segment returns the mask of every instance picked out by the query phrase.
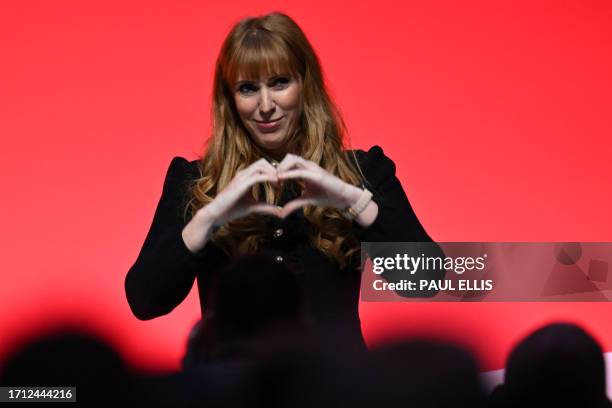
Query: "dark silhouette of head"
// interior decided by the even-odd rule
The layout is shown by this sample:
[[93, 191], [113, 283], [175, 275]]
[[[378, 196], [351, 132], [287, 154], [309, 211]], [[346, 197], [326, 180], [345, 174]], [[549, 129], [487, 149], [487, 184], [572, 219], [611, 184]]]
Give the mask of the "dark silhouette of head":
[[131, 392], [132, 374], [119, 355], [112, 347], [95, 335], [71, 326], [61, 326], [51, 332], [23, 344], [12, 352], [5, 361], [1, 377], [1, 381], [4, 386], [76, 386], [76, 397], [78, 402], [109, 401], [121, 399], [125, 401]]
[[314, 343], [315, 347], [298, 349], [275, 356], [257, 367], [251, 376], [251, 406], [272, 407], [348, 407], [352, 408], [391, 407], [417, 407], [422, 408], [467, 407], [476, 408], [485, 406], [485, 397], [474, 361], [470, 354], [456, 346], [423, 341], [414, 341], [387, 346], [373, 350], [368, 354], [352, 353], [350, 349], [338, 348], [334, 351]]
[[601, 348], [595, 340], [585, 331], [576, 325], [567, 323], [558, 323], [545, 326], [530, 334], [513, 349], [507, 361], [504, 384], [496, 388], [490, 398], [495, 406], [523, 406], [534, 407], [538, 406], [573, 407], [609, 407], [609, 402], [606, 396], [606, 388], [605, 365]]
[[458, 346], [440, 342], [421, 340], [412, 341], [391, 344], [372, 351], [371, 355], [370, 386], [367, 390], [368, 399], [377, 406], [400, 407], [410, 406], [421, 407], [484, 407], [485, 397], [475, 361], [470, 353]]

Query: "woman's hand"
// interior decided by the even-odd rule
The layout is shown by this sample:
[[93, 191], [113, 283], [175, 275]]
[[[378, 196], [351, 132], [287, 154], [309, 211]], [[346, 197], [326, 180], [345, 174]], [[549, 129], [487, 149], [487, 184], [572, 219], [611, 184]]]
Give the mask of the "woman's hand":
[[262, 158], [244, 169], [237, 172], [231, 182], [208, 204], [200, 209], [182, 231], [182, 237], [188, 249], [193, 252], [197, 252], [202, 249], [211, 238], [213, 227], [223, 225], [228, 222], [252, 213], [259, 213], [270, 214], [278, 217], [282, 216], [281, 211], [277, 206], [257, 201], [250, 195], [251, 187], [255, 184], [268, 181], [274, 184], [278, 183], [277, 171], [268, 161]]
[[281, 182], [288, 179], [301, 179], [305, 182], [305, 187], [301, 197], [291, 201], [283, 207], [281, 216], [285, 217], [293, 211], [297, 209], [308, 205], [334, 207], [340, 209], [344, 209], [353, 204], [359, 199], [362, 191], [361, 189], [344, 181], [328, 172], [315, 163], [293, 154], [287, 154], [277, 167], [278, 178]]
[[246, 168], [237, 172], [233, 180], [216, 196], [214, 200], [204, 207], [208, 216], [212, 219], [212, 226], [220, 226], [237, 218], [243, 217], [252, 213], [261, 213], [274, 215], [280, 218], [281, 212], [277, 206], [261, 202], [256, 201], [250, 193], [252, 186], [258, 183], [265, 182], [278, 183], [277, 170], [266, 159], [262, 158]]

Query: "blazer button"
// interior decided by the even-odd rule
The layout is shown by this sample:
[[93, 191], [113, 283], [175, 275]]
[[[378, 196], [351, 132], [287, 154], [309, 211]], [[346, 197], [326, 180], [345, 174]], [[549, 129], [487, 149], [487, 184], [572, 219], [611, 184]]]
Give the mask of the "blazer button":
[[282, 263], [284, 259], [283, 258], [282, 256], [278, 255], [275, 257], [275, 261], [278, 263]]
[[277, 238], [281, 237], [283, 235], [284, 231], [282, 228], [279, 228], [275, 230], [273, 234], [274, 237]]

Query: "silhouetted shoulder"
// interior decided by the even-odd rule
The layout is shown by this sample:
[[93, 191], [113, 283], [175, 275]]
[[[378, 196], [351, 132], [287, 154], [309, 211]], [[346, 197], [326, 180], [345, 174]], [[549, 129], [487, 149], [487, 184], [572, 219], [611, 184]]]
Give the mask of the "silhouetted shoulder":
[[360, 167], [363, 172], [366, 179], [366, 187], [371, 190], [374, 189], [379, 189], [386, 181], [391, 179], [395, 176], [396, 170], [396, 164], [387, 156], [386, 156], [381, 146], [377, 145], [374, 145], [367, 151], [359, 149], [354, 150], [358, 162]]
[[167, 177], [169, 176], [187, 178], [196, 178], [200, 176], [199, 165], [199, 159], [192, 160], [190, 161], [185, 158], [180, 156], [173, 157], [167, 170]]

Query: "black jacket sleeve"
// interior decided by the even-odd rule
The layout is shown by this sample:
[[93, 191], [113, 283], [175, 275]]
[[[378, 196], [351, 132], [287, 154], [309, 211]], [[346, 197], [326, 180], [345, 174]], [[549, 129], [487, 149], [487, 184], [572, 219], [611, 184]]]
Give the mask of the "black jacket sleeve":
[[147, 320], [169, 313], [187, 296], [193, 285], [197, 272], [198, 265], [202, 266], [202, 258], [206, 257], [207, 247], [197, 253], [192, 253], [186, 246], [182, 238], [181, 232], [186, 223], [182, 217], [186, 202], [186, 190], [190, 181], [198, 176], [194, 173], [194, 167], [184, 158], [174, 156], [167, 171], [161, 195], [149, 230], [137, 259], [129, 270], [125, 279], [125, 289], [128, 302], [133, 313], [138, 319]]
[[411, 206], [399, 180], [396, 176], [396, 167], [393, 161], [383, 153], [383, 149], [376, 144], [366, 152], [362, 150], [355, 151], [357, 158], [366, 178], [366, 186], [373, 194], [372, 198], [379, 208], [377, 217], [371, 225], [365, 228], [355, 222], [353, 226], [360, 241], [375, 242], [431, 242], [431, 239], [419, 221]]
[[[396, 167], [393, 161], [383, 153], [383, 149], [376, 144], [366, 152], [360, 149], [355, 152], [359, 163], [366, 179], [365, 185], [373, 194], [372, 200], [378, 205], [378, 213], [374, 222], [369, 226], [365, 228], [353, 221], [353, 229], [357, 237], [364, 245], [364, 249], [370, 257], [379, 256], [393, 256], [395, 252], [392, 244], [386, 249], [379, 246], [374, 248], [366, 243], [373, 242], [424, 242], [419, 252], [427, 256], [439, 256], [444, 257], [444, 253], [433, 241], [425, 230], [415, 213], [396, 175]], [[428, 270], [426, 276], [416, 274], [411, 275], [402, 271], [385, 271], [381, 276], [389, 282], [398, 282], [403, 279], [413, 280], [420, 279], [442, 279], [445, 274], [445, 270]], [[395, 291], [400, 295], [406, 297], [430, 297], [435, 295], [437, 291]]]

